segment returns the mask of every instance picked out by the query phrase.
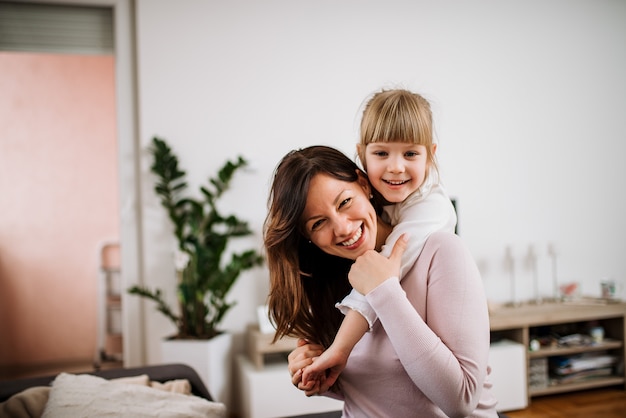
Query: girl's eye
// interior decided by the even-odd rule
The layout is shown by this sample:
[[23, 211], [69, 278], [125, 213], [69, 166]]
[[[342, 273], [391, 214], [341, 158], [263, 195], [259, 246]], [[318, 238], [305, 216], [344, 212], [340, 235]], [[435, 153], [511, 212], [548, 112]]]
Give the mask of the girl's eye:
[[376, 156], [381, 157], [385, 157], [389, 154], [385, 151], [375, 151], [373, 154]]
[[412, 158], [417, 156], [420, 154], [416, 151], [409, 151], [405, 153], [405, 156], [408, 158]]

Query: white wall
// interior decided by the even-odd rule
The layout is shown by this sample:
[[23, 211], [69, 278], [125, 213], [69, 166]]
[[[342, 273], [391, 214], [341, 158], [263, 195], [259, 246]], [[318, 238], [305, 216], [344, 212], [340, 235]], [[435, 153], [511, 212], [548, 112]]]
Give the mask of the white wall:
[[[256, 237], [237, 245], [262, 247], [261, 233], [271, 172], [287, 150], [314, 144], [331, 144], [353, 156], [361, 103], [367, 95], [382, 87], [406, 87], [424, 94], [433, 104], [444, 181], [459, 204], [460, 233], [470, 247], [482, 271], [488, 297], [494, 301], [509, 301], [509, 273], [505, 267], [505, 247], [512, 248], [520, 298], [532, 297], [532, 274], [522, 259], [531, 244], [540, 257], [539, 273], [543, 292], [549, 295], [551, 281], [547, 245], [554, 245], [558, 253], [558, 276], [561, 281], [580, 280], [585, 294], [599, 295], [598, 281], [605, 275], [626, 281], [624, 236], [626, 232], [626, 164], [622, 163], [626, 149], [626, 78], [626, 2], [615, 0], [496, 1], [491, 0], [440, 2], [431, 0], [341, 1], [238, 0], [227, 2], [191, 0], [137, 0], [140, 139], [144, 151], [153, 135], [163, 136], [175, 147], [195, 189], [226, 159], [242, 154], [252, 162], [252, 170], [238, 176], [233, 191], [224, 201], [224, 207], [251, 221]], [[144, 283], [173, 289], [171, 252], [176, 243], [164, 227], [166, 217], [153, 192], [145, 150], [142, 159]], [[226, 319], [225, 327], [239, 333], [254, 319], [255, 306], [264, 303], [268, 277], [264, 268], [244, 274], [231, 295], [240, 302]], [[147, 362], [158, 361], [158, 339], [173, 329], [146, 303]]]

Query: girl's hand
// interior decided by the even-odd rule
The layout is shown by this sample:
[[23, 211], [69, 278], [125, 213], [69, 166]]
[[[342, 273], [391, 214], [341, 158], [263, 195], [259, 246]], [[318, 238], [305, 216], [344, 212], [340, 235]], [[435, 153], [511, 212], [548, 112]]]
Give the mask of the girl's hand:
[[392, 277], [398, 277], [400, 272], [401, 262], [401, 258], [406, 248], [407, 239], [404, 233], [396, 242], [389, 257], [388, 258], [373, 250], [368, 251], [356, 259], [349, 272], [349, 280], [353, 288], [357, 290], [361, 294], [365, 295], [375, 288], [383, 282]]
[[343, 353], [340, 350], [334, 349], [332, 345], [318, 357], [314, 358], [312, 364], [304, 368], [302, 380], [306, 386], [312, 381], [319, 383], [319, 393], [327, 392], [334, 383], [335, 383], [340, 374], [346, 366], [348, 355]]
[[311, 396], [315, 394], [319, 393], [320, 385], [320, 381], [311, 381], [304, 384], [302, 380], [303, 369], [313, 363], [313, 358], [320, 356], [324, 350], [321, 345], [310, 343], [303, 339], [298, 339], [297, 346], [288, 356], [288, 369], [292, 379], [292, 384], [299, 389], [304, 391], [307, 396]]

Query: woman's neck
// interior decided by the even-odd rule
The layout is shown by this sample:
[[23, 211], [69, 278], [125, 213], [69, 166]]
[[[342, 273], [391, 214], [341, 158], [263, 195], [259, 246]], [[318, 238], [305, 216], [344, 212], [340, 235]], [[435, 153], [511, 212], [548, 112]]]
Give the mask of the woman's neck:
[[392, 226], [383, 221], [380, 217], [378, 217], [377, 224], [376, 250], [381, 252], [382, 247], [392, 230]]

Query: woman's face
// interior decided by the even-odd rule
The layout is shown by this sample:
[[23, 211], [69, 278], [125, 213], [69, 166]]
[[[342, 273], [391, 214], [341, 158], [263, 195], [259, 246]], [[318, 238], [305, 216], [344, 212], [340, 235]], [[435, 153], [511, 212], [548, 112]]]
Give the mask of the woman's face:
[[317, 174], [311, 181], [308, 192], [306, 205], [303, 214], [304, 228], [309, 239], [323, 251], [332, 255], [354, 260], [368, 250], [374, 249], [376, 244], [377, 224], [377, 218], [375, 210], [369, 200], [370, 187], [367, 179], [360, 175], [358, 182], [348, 182], [339, 180], [325, 174]]

